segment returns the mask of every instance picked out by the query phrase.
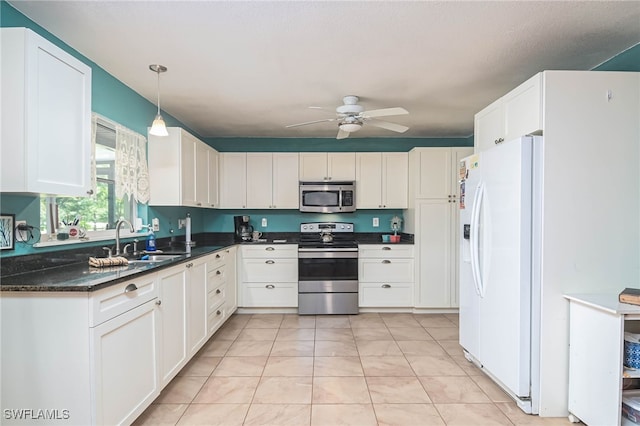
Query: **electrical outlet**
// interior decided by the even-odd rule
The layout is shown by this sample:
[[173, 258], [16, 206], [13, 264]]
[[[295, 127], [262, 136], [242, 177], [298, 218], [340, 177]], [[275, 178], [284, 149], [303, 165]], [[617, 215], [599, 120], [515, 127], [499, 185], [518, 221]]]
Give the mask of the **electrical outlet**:
[[378, 217], [374, 217], [373, 220], [373, 224], [372, 222], [373, 227], [379, 227], [379, 219]]
[[186, 227], [186, 219], [178, 219], [178, 229], [182, 229], [182, 228]]
[[[17, 230], [17, 239], [20, 241], [27, 241], [28, 237], [28, 232], [25, 230]], [[26, 225], [28, 221], [24, 220], [17, 220], [15, 223], [16, 228], [21, 225]]]
[[261, 222], [261, 226], [263, 227], [267, 227], [267, 218], [262, 218]]
[[155, 233], [156, 232], [160, 231], [160, 226], [159, 219], [157, 218], [153, 218], [152, 221], [152, 229]]

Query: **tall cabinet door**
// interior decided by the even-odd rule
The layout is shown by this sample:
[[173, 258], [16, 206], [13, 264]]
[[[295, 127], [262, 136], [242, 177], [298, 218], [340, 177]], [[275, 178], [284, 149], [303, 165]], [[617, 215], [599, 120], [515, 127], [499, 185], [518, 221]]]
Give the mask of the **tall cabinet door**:
[[416, 256], [418, 268], [418, 281], [416, 299], [416, 307], [451, 307], [451, 285], [455, 282], [452, 276], [453, 271], [451, 255], [451, 248], [454, 243], [451, 236], [452, 218], [452, 210], [454, 205], [448, 200], [438, 199], [440, 200], [424, 200], [416, 202], [416, 214], [417, 222], [415, 238], [418, 242]]
[[383, 207], [382, 196], [383, 175], [382, 164], [382, 153], [372, 152], [374, 153], [356, 153], [356, 204], [358, 209], [377, 209]]
[[208, 206], [214, 208], [219, 206], [219, 195], [218, 186], [219, 180], [218, 176], [219, 170], [219, 160], [218, 162], [219, 155], [217, 151], [213, 149], [208, 149], [207, 152], [208, 168], [207, 166], [208, 189], [208, 193], [207, 198]]
[[299, 161], [299, 157], [298, 153], [273, 153], [272, 206], [279, 209], [299, 209], [299, 183], [298, 179]]
[[451, 148], [428, 148], [418, 151], [418, 181], [416, 187], [416, 198], [427, 199], [446, 198], [451, 195], [451, 182], [452, 178], [451, 159]]
[[246, 204], [247, 208], [257, 208], [264, 209], [271, 208], [272, 204], [272, 176], [273, 172], [272, 153], [246, 153], [246, 170], [247, 180], [250, 184], [246, 188]]
[[246, 208], [246, 190], [247, 186], [246, 167], [246, 153], [220, 153], [219, 159], [220, 169], [220, 208]]
[[193, 355], [203, 346], [207, 339], [208, 323], [207, 298], [207, 259], [201, 259], [194, 261], [188, 270], [189, 285], [188, 294], [189, 299], [188, 308], [188, 340], [189, 358]]
[[182, 264], [165, 271], [159, 275], [159, 283], [160, 297], [159, 295], [161, 322], [161, 361], [160, 376], [161, 386], [167, 385], [186, 363], [187, 357], [187, 280], [186, 269]]

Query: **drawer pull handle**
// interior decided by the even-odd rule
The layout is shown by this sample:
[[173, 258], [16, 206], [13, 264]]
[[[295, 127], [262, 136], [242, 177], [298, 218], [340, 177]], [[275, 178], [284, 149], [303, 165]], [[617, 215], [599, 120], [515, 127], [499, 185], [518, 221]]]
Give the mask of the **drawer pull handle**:
[[223, 313], [219, 310], [217, 310], [216, 315], [220, 315]]
[[265, 286], [267, 289], [274, 289], [275, 287], [274, 285], [270, 284], [269, 284]]
[[124, 292], [126, 293], [131, 292], [138, 290], [138, 288], [134, 283], [130, 283], [132, 284], [127, 285]]
[[216, 294], [220, 294], [221, 292], [220, 288], [219, 290], [218, 288], [216, 291]]
[[381, 262], [384, 264], [390, 264], [391, 262], [390, 260], [386, 260], [386, 259]]
[[265, 250], [268, 251], [274, 251], [275, 249], [274, 247], [268, 246], [270, 247], [266, 247]]
[[159, 306], [160, 306], [162, 302], [160, 301], [162, 300], [158, 300], [154, 303]]
[[389, 284], [384, 284], [380, 287], [385, 288], [391, 288], [391, 285]]
[[272, 260], [268, 260], [264, 262], [267, 264], [273, 264], [276, 262]]
[[383, 249], [381, 250], [391, 250], [391, 247], [385, 246], [381, 248]]

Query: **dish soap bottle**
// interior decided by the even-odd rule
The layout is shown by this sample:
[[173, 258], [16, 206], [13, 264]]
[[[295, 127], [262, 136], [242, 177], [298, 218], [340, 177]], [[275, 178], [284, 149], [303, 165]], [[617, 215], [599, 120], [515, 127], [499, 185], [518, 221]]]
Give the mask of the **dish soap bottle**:
[[146, 243], [146, 251], [150, 252], [155, 251], [157, 250], [156, 243], [156, 238], [150, 225], [149, 227], [149, 235], [147, 236]]

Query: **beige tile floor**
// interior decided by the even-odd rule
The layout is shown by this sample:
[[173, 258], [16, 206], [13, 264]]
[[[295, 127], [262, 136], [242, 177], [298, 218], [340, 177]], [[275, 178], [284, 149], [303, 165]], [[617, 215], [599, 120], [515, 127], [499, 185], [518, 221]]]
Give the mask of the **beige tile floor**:
[[457, 314], [390, 314], [365, 313], [352, 316], [304, 316], [271, 314], [233, 315], [140, 417], [135, 425], [272, 425], [276, 426], [393, 425], [568, 425], [567, 418], [543, 418], [523, 414], [506, 394], [464, 358], [458, 342]]

